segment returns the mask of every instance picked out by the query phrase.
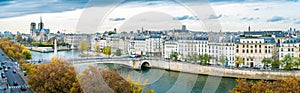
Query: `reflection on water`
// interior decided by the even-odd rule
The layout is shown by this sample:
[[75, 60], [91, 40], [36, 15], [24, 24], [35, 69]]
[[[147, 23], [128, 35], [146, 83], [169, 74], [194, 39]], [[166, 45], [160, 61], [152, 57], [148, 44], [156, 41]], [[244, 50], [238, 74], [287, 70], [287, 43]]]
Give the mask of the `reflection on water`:
[[[123, 65], [115, 64], [97, 64], [95, 65], [100, 66], [103, 68], [117, 70], [125, 79], [129, 74], [133, 79], [137, 80], [139, 78], [143, 81], [148, 79], [148, 83], [147, 83], [145, 88], [155, 89], [153, 90], [157, 93], [164, 93], [168, 92], [173, 93], [189, 93], [187, 92], [195, 93], [199, 93], [203, 92], [203, 88], [205, 87], [210, 90], [215, 90], [213, 86], [205, 86], [208, 78], [210, 76], [192, 74], [186, 73], [176, 72], [159, 69], [151, 68], [153, 69], [135, 70], [134, 70]], [[236, 84], [236, 83], [235, 79], [231, 78], [222, 78], [219, 85], [216, 90], [215, 92], [218, 93], [228, 93]], [[213, 84], [208, 84], [211, 85], [215, 85]], [[214, 79], [209, 79], [212, 80]]]

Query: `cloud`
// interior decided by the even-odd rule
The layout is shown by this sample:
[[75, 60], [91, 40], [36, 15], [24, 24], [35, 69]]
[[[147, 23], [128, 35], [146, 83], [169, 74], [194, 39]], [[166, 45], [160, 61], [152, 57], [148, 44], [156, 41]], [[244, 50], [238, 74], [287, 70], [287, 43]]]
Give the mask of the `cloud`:
[[196, 16], [183, 15], [185, 16], [174, 17], [173, 20], [198, 20], [200, 19]]
[[218, 15], [211, 15], [207, 18], [210, 19], [217, 19], [222, 17], [223, 15], [221, 13], [220, 15], [216, 16]]
[[286, 20], [288, 19], [283, 17], [277, 16], [276, 16], [272, 17], [272, 18], [267, 20], [267, 22], [277, 22], [285, 20]]
[[0, 13], [0, 18], [6, 18], [13, 17], [22, 16], [30, 14], [43, 13], [48, 13], [61, 12], [74, 10], [84, 8], [88, 0], [77, 0], [73, 1], [61, 0], [38, 0], [40, 1], [32, 0], [17, 0], [13, 1], [9, 0], [3, 0], [5, 1], [0, 1], [0, 9], [1, 15]]
[[108, 20], [113, 21], [122, 21], [126, 19], [124, 18], [111, 18]]
[[239, 20], [242, 20], [249, 21], [261, 19], [258, 17], [244, 17]]

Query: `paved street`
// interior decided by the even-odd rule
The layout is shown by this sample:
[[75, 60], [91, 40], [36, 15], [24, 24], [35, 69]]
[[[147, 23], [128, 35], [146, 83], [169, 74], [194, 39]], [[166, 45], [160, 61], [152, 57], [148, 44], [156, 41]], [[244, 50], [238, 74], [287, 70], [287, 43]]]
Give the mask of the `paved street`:
[[[8, 71], [4, 71], [4, 67], [1, 71], [1, 73], [5, 72], [4, 73], [7, 79], [7, 81], [11, 90], [11, 93], [32, 93], [28, 88], [26, 84], [18, 73], [19, 72], [13, 73], [13, 70], [19, 71], [14, 67], [18, 66], [13, 62], [11, 62], [4, 56], [2, 56], [3, 53], [1, 49], [0, 51], [0, 62], [7, 62], [3, 65], [5, 65], [7, 69], [9, 67], [11, 68], [6, 70]], [[22, 91], [21, 88], [22, 85], [26, 87], [26, 91]], [[18, 83], [18, 85], [15, 85], [14, 87], [14, 81]]]

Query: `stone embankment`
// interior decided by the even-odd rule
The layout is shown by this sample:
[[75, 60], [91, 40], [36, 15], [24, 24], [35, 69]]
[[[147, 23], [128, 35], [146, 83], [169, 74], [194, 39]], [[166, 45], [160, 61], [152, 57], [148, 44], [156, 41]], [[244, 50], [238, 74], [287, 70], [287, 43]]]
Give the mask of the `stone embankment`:
[[241, 78], [258, 79], [262, 79], [275, 80], [285, 78], [290, 76], [294, 76], [298, 78], [300, 81], [300, 71], [269, 71], [261, 70], [243, 69], [234, 69], [221, 67], [215, 66], [205, 66], [197, 64], [193, 64], [181, 62], [173, 62], [159, 61], [157, 62], [151, 62], [151, 67], [159, 68], [173, 71], [177, 71], [190, 73], [208, 75], [219, 76], [226, 77]]

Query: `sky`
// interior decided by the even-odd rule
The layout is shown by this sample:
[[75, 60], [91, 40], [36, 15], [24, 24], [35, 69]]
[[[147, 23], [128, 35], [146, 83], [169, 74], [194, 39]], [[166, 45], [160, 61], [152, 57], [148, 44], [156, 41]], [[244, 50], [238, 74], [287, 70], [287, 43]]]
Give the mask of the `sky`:
[[296, 0], [0, 0], [0, 31], [10, 31], [14, 33], [18, 31], [24, 33], [30, 33], [30, 22], [36, 22], [37, 24], [42, 16], [45, 28], [49, 28], [52, 33], [59, 31], [70, 33], [91, 33], [109, 31], [113, 30], [115, 28], [119, 31], [135, 31], [139, 29], [154, 30], [158, 30], [181, 29], [181, 25], [186, 25], [188, 29], [196, 31], [246, 31], [250, 25], [252, 31], [273, 30], [282, 30], [284, 31], [290, 28], [300, 29], [300, 1]]

